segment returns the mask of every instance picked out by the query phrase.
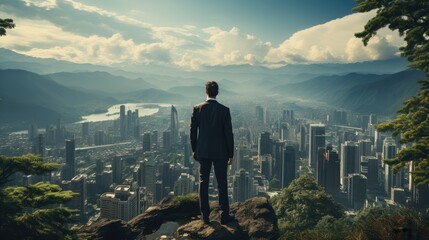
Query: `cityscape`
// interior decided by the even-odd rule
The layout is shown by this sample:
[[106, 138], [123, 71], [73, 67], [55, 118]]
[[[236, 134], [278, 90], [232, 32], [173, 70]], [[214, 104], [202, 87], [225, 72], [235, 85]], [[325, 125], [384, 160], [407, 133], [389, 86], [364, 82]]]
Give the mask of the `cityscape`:
[[[389, 134], [377, 131], [374, 126], [383, 118], [374, 114], [364, 115], [341, 110], [287, 109], [280, 104], [234, 107], [232, 113], [235, 148], [234, 160], [228, 171], [228, 176], [230, 202], [243, 202], [255, 196], [271, 197], [302, 174], [311, 174], [321, 186], [351, 213], [370, 206], [383, 206], [412, 203], [424, 208], [428, 207], [429, 188], [417, 187], [412, 180], [413, 164], [407, 166], [396, 173], [383, 161], [395, 157], [399, 149], [405, 147]], [[0, 150], [2, 155], [39, 154], [49, 161], [62, 163], [61, 170], [46, 176], [17, 175], [11, 185], [32, 184], [38, 181], [47, 181], [58, 184], [64, 189], [79, 193], [67, 206], [80, 211], [80, 224], [87, 224], [100, 218], [129, 220], [166, 197], [198, 192], [199, 164], [193, 160], [189, 139], [189, 126], [192, 106], [163, 105], [156, 114], [141, 117], [138, 110], [129, 109], [126, 105], [120, 105], [117, 119], [105, 121], [62, 124], [60, 119], [56, 125], [50, 125], [45, 129], [39, 129], [35, 124], [29, 125], [28, 131], [16, 132], [3, 137]], [[209, 190], [212, 201], [217, 199], [217, 187], [213, 175]]]
[[[0, 235], [8, 239], [381, 239], [427, 239], [429, 232], [429, 84], [428, 37], [429, 1], [316, 0], [220, 1], [214, 2], [194, 0], [179, 1], [51, 0], [0, 1], [0, 210]], [[211, 168], [208, 192], [210, 204], [206, 200], [207, 162], [199, 162], [196, 144], [196, 110], [204, 100], [221, 102], [228, 123], [222, 128], [228, 143], [227, 196], [230, 205], [225, 204], [225, 184], [222, 167]], [[216, 141], [221, 138], [216, 129], [210, 133]], [[222, 157], [224, 149], [221, 145], [213, 147]], [[207, 114], [200, 118], [215, 120], [216, 116]], [[233, 137], [230, 133], [229, 114], [231, 119]]]

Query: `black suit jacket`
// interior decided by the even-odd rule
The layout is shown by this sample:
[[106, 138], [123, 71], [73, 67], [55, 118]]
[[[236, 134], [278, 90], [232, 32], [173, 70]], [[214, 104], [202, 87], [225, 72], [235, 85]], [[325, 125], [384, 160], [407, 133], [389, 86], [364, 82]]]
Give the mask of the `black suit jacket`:
[[223, 158], [233, 158], [234, 144], [230, 112], [228, 108], [214, 100], [209, 100], [195, 106], [194, 106], [191, 119], [190, 132], [190, 138], [193, 152], [195, 152], [198, 158], [222, 159]]

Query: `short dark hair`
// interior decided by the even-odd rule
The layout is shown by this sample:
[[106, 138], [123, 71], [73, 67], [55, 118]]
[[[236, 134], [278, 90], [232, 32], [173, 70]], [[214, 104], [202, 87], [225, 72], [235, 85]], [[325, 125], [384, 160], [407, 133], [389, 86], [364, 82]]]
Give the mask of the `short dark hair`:
[[218, 84], [214, 81], [208, 81], [206, 84], [206, 92], [209, 97], [215, 98], [218, 94], [219, 89]]

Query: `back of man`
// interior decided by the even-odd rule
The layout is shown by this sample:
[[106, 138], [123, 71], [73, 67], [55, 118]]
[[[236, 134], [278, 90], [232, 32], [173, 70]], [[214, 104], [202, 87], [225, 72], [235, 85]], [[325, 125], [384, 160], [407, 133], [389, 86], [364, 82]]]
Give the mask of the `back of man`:
[[221, 222], [223, 224], [231, 220], [229, 213], [229, 207], [227, 185], [227, 166], [232, 162], [234, 146], [231, 119], [229, 108], [217, 102], [216, 97], [218, 93], [218, 87], [217, 83], [213, 81], [209, 81], [206, 85], [206, 93], [207, 97], [206, 101], [194, 107], [191, 119], [190, 135], [192, 148], [194, 155], [194, 159], [200, 163], [200, 186], [199, 190], [200, 198], [200, 207], [203, 221], [208, 224], [210, 209], [208, 199], [208, 189], [211, 166], [214, 166], [215, 173], [218, 184], [219, 200], [220, 207], [222, 211]]
[[228, 108], [214, 100], [209, 100], [200, 104], [195, 107], [196, 115], [199, 115], [198, 134], [198, 143], [196, 147], [196, 153], [199, 158], [203, 158], [224, 159], [229, 157], [233, 153], [228, 151], [228, 144], [232, 144], [232, 140], [229, 140], [231, 131], [231, 129], [228, 129], [227, 122], [231, 122], [230, 114]]

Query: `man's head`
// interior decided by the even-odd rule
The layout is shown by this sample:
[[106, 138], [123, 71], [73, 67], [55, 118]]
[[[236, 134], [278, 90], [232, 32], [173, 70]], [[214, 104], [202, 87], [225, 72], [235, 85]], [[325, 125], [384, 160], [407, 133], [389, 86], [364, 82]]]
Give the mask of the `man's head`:
[[218, 94], [219, 89], [218, 84], [214, 81], [208, 81], [206, 84], [206, 93], [208, 97], [212, 98], [216, 98], [216, 97]]

